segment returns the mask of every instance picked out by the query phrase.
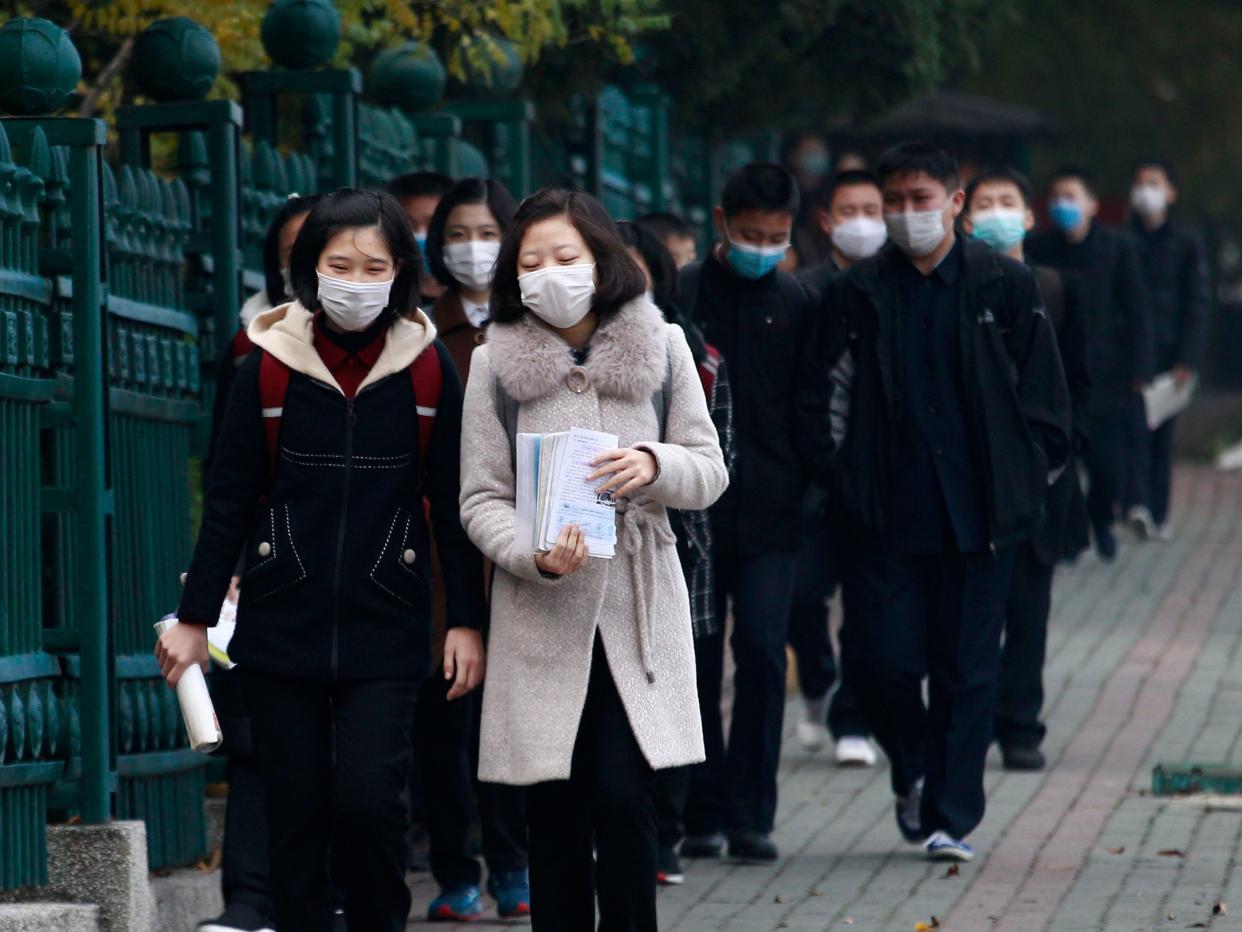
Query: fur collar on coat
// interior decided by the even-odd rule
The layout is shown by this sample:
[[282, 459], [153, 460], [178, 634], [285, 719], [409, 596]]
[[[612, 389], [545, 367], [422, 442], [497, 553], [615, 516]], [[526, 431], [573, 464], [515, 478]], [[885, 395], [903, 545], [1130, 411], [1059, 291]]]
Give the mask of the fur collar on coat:
[[[601, 395], [632, 401], [648, 400], [663, 383], [668, 362], [668, 329], [658, 308], [643, 296], [629, 302], [603, 320], [590, 341], [590, 351], [584, 366], [596, 391]], [[488, 330], [489, 357], [492, 370], [510, 396], [523, 403], [542, 398], [563, 387], [566, 377], [576, 364], [565, 342], [533, 314], [529, 312], [513, 323], [492, 322]]]

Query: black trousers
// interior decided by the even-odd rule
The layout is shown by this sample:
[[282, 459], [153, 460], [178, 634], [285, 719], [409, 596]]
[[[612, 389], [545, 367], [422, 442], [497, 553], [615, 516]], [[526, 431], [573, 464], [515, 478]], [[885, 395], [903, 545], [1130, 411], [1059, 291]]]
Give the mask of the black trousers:
[[532, 928], [538, 932], [587, 932], [595, 927], [596, 894], [598, 898], [600, 932], [656, 932], [657, 841], [654, 796], [655, 774], [641, 752], [609, 670], [601, 640], [597, 636], [586, 700], [574, 748], [570, 779], [536, 784], [528, 788], [527, 806], [532, 894]]
[[351, 929], [398, 932], [404, 931], [412, 902], [406, 883], [405, 807], [401, 797], [411, 766], [411, 730], [418, 687], [417, 680], [310, 681], [242, 669], [242, 679], [257, 759], [265, 782], [274, 917], [277, 928], [307, 932], [331, 932], [333, 921], [333, 900], [329, 883], [329, 847], [333, 852], [334, 879], [344, 886], [346, 918]]
[[476, 813], [473, 803], [476, 799], [484, 856], [490, 872], [499, 873], [527, 868], [524, 788], [477, 782], [478, 720], [481, 705], [478, 691], [452, 701], [446, 700], [450, 685], [439, 668], [420, 685], [415, 721], [416, 763], [417, 779], [411, 781], [411, 794], [423, 792], [422, 809], [428, 834], [432, 875], [441, 888], [481, 884], [481, 868], [471, 841], [471, 829]]
[[1133, 410], [1129, 400], [1125, 399], [1109, 405], [1102, 405], [1093, 411], [1090, 417], [1090, 441], [1086, 458], [1089, 481], [1087, 508], [1092, 527], [1097, 530], [1112, 528], [1117, 509], [1126, 493], [1127, 469], [1126, 462], [1133, 432]]
[[717, 616], [724, 619], [731, 599], [733, 624], [731, 646], [736, 667], [732, 716], [727, 752], [724, 748], [720, 704], [724, 651], [723, 633], [696, 641], [700, 708], [703, 721], [707, 761], [694, 769], [686, 815], [687, 829], [692, 833], [756, 831], [769, 834], [773, 828], [777, 801], [777, 780], [783, 725], [787, 667], [786, 648], [797, 558], [795, 553], [770, 553], [747, 555], [716, 553], [715, 558]]
[[1168, 519], [1170, 505], [1176, 417], [1169, 419], [1154, 431], [1149, 431], [1140, 403], [1133, 421], [1126, 502], [1127, 508], [1137, 505], [1148, 507], [1156, 524], [1163, 525]]
[[661, 770], [656, 772], [655, 793], [655, 807], [657, 826], [657, 835], [660, 848], [675, 848], [685, 838], [685, 810], [692, 780], [692, 768], [688, 766]]
[[1004, 636], [994, 730], [997, 741], [1004, 747], [1036, 748], [1042, 741], [1047, 730], [1039, 718], [1044, 701], [1043, 670], [1045, 664], [1054, 567], [1041, 562], [1029, 541], [1014, 547], [1014, 563], [1005, 608]]
[[[925, 780], [921, 817], [926, 832], [941, 830], [961, 839], [979, 824], [985, 811], [984, 768], [992, 733], [1004, 605], [1013, 553], [914, 555], [872, 551], [859, 547], [850, 550], [844, 582], [845, 609], [854, 623], [845, 630], [846, 671], [863, 706], [871, 731], [890, 759], [892, 786], [896, 795], [906, 795], [920, 777]], [[929, 678], [929, 705], [923, 705], [922, 680]]]
[[223, 900], [226, 905], [245, 904], [265, 917], [272, 914], [267, 822], [264, 812], [264, 783], [254, 756], [249, 718], [246, 713], [240, 671], [213, 667], [211, 682], [212, 697], [224, 738], [223, 752], [227, 757], [227, 778], [229, 786], [222, 848], [221, 875]]
[[815, 515], [803, 524], [802, 546], [798, 552], [796, 580], [790, 615], [789, 643], [794, 653], [801, 691], [809, 700], [821, 699], [837, 686], [829, 707], [827, 723], [834, 738], [851, 737], [866, 737], [868, 733], [861, 709], [851, 689], [838, 673], [838, 666], [830, 636], [828, 602], [834, 596], [839, 580], [839, 557], [836, 540], [823, 515]]

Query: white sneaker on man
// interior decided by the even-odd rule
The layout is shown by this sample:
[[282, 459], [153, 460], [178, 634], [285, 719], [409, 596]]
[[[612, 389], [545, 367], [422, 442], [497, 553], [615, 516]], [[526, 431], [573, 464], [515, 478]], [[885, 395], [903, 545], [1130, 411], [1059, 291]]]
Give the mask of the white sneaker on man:
[[826, 725], [821, 722], [806, 719], [797, 722], [796, 733], [800, 745], [809, 753], [816, 753], [828, 746], [831, 740]]
[[869, 768], [877, 765], [877, 754], [873, 744], [868, 738], [855, 736], [843, 736], [836, 741], [835, 750], [836, 765], [843, 767], [862, 767]]
[[1134, 505], [1126, 512], [1126, 520], [1136, 537], [1142, 540], [1150, 540], [1157, 537], [1158, 530], [1150, 510], [1144, 505]]

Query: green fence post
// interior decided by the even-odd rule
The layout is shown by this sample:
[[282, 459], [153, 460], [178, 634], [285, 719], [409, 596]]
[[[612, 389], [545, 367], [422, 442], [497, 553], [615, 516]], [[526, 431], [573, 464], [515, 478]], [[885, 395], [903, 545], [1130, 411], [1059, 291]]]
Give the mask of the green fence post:
[[504, 100], [454, 103], [446, 110], [460, 118], [468, 133], [472, 126], [483, 127], [484, 153], [494, 177], [503, 182], [516, 197], [524, 197], [531, 190], [531, 127], [535, 118], [535, 108], [529, 100]]

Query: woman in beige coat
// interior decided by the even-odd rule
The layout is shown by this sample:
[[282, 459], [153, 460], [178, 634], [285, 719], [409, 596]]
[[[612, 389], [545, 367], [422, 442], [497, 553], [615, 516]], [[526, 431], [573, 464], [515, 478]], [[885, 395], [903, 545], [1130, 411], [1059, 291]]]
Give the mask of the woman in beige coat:
[[[474, 355], [464, 408], [462, 439], [462, 522], [474, 543], [497, 565], [492, 594], [489, 672], [483, 701], [480, 776], [485, 781], [527, 785], [534, 928], [577, 932], [594, 926], [596, 885], [602, 929], [655, 931], [656, 836], [652, 792], [654, 770], [703, 761], [688, 598], [665, 508], [701, 509], [712, 505], [727, 485], [727, 473], [692, 358], [681, 331], [667, 324], [643, 294], [645, 283], [600, 202], [582, 193], [546, 189], [523, 201], [498, 257], [488, 341]], [[622, 447], [599, 458], [595, 480], [618, 499], [616, 557], [591, 559], [581, 530], [567, 526], [551, 552], [533, 555], [515, 540], [515, 486], [511, 440], [516, 431], [547, 434], [577, 427], [617, 434]]]

